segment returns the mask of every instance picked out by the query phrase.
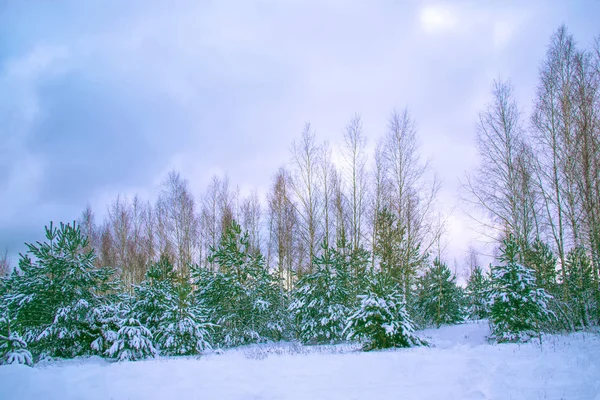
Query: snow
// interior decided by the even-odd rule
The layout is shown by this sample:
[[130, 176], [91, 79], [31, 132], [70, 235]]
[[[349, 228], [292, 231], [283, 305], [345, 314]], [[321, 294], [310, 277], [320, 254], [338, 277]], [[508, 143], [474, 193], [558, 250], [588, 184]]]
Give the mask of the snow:
[[453, 399], [600, 399], [600, 336], [596, 333], [578, 333], [567, 335], [545, 335], [541, 348], [539, 343], [489, 345], [485, 339], [489, 332], [487, 321], [478, 322], [417, 332], [433, 346], [364, 353], [357, 350], [357, 345], [345, 344], [334, 346], [303, 346], [293, 343], [247, 346], [222, 352], [214, 352], [200, 358], [190, 357], [161, 358], [135, 362], [111, 363], [97, 357], [41, 363], [34, 368], [18, 365], [0, 366], [0, 399], [165, 399], [174, 398], [199, 399]]

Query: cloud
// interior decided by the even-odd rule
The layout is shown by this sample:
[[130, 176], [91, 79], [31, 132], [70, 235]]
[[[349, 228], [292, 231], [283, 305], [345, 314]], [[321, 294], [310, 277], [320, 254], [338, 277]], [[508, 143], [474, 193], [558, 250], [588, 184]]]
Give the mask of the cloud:
[[423, 29], [428, 33], [441, 33], [454, 30], [460, 22], [456, 13], [452, 8], [447, 5], [442, 5], [439, 4], [435, 5], [425, 5], [421, 10], [419, 14], [419, 20]]

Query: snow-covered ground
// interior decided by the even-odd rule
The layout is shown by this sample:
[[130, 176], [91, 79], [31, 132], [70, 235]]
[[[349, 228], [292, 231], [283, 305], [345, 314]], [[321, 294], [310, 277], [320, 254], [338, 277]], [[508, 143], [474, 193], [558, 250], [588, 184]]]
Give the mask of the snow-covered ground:
[[539, 343], [488, 345], [484, 337], [489, 333], [486, 321], [423, 331], [421, 335], [432, 343], [433, 347], [405, 349], [365, 353], [358, 351], [354, 345], [304, 347], [294, 344], [281, 344], [266, 346], [253, 346], [226, 351], [222, 354], [210, 354], [201, 358], [181, 358], [159, 359], [136, 362], [111, 363], [98, 358], [56, 361], [31, 368], [23, 366], [0, 366], [0, 399], [114, 399], [412, 399], [600, 399], [600, 336], [596, 334], [546, 335], [541, 348]]

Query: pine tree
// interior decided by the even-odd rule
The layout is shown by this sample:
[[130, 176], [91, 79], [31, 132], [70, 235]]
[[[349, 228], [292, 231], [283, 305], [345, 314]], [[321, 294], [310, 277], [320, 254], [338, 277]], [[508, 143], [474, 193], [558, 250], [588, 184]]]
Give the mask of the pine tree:
[[550, 246], [538, 239], [536, 239], [528, 248], [526, 252], [525, 263], [535, 271], [536, 283], [553, 297], [548, 300], [548, 307], [557, 317], [543, 322], [542, 323], [546, 329], [560, 329], [573, 330], [575, 325], [573, 318], [573, 313], [569, 311], [568, 293], [568, 289], [567, 285], [561, 285], [558, 281], [557, 258], [551, 251]]
[[566, 280], [565, 284], [568, 295], [566, 302], [571, 311], [572, 318], [575, 323], [583, 328], [590, 326], [591, 323], [590, 318], [594, 315], [596, 306], [594, 301], [593, 284], [593, 276], [591, 262], [584, 248], [580, 247], [576, 247], [570, 251], [567, 255], [565, 263], [566, 275]]
[[271, 340], [279, 340], [284, 337], [286, 328], [284, 311], [287, 304], [275, 277], [267, 271], [262, 254], [250, 252], [248, 232], [242, 233], [240, 225], [233, 220], [222, 236], [220, 247], [211, 249], [210, 262], [219, 266], [219, 270], [215, 272], [194, 267], [192, 272], [198, 289], [197, 296], [209, 311], [211, 322], [216, 325], [216, 340], [220, 345], [228, 347]]
[[133, 302], [127, 294], [120, 294], [114, 298], [112, 302], [93, 308], [90, 318], [90, 322], [91, 329], [95, 334], [95, 340], [90, 344], [94, 354], [101, 356], [106, 356], [113, 344], [118, 338], [118, 332], [125, 321], [125, 317], [130, 309], [125, 305]]
[[467, 313], [469, 319], [475, 320], [487, 318], [489, 314], [489, 302], [488, 298], [490, 285], [488, 279], [485, 275], [480, 267], [476, 266], [471, 273], [468, 280], [465, 292], [467, 303]]
[[212, 325], [207, 322], [206, 312], [193, 295], [191, 285], [180, 278], [167, 256], [162, 255], [159, 261], [150, 266], [147, 272], [146, 280], [134, 288], [136, 301], [133, 310], [133, 314], [137, 320], [151, 331], [155, 343], [162, 355], [189, 355], [200, 354], [206, 349], [211, 347], [210, 343], [211, 339], [209, 331]]
[[404, 297], [397, 289], [397, 284], [384, 272], [379, 272], [367, 278], [368, 284], [365, 294], [359, 295], [360, 302], [349, 317], [344, 332], [348, 339], [357, 339], [364, 342], [363, 350], [369, 350], [396, 347], [406, 347], [427, 344], [414, 334], [414, 324], [409, 315]]
[[348, 287], [351, 292], [351, 297], [350, 302], [354, 301], [356, 297], [364, 288], [366, 282], [367, 272], [371, 257], [370, 253], [360, 245], [353, 246], [347, 239], [343, 230], [337, 239], [335, 248], [331, 249], [332, 253], [332, 257], [336, 260], [335, 263], [339, 265], [340, 273], [346, 274], [342, 277], [349, 280], [340, 283], [344, 286]]
[[0, 317], [0, 365], [21, 364], [33, 366], [33, 357], [27, 348], [27, 344], [19, 335], [19, 334], [11, 330], [10, 320], [4, 317]]
[[16, 332], [22, 333], [26, 341], [37, 354], [44, 353], [52, 356], [67, 357], [92, 353], [91, 343], [98, 338], [91, 325], [91, 315], [94, 309], [107, 302], [107, 294], [116, 289], [113, 270], [106, 268], [96, 268], [94, 264], [96, 256], [93, 250], [86, 251], [88, 240], [82, 235], [78, 226], [60, 223], [60, 228], [54, 227], [52, 223], [46, 229], [46, 242], [28, 245], [28, 254], [22, 255], [18, 267], [19, 273], [14, 274], [11, 290], [3, 296], [2, 300], [7, 310], [13, 318], [12, 324]]
[[462, 321], [463, 319], [461, 294], [456, 284], [456, 278], [445, 264], [438, 259], [435, 259], [431, 268], [429, 269], [421, 280], [418, 299], [418, 307], [424, 315], [426, 321], [439, 327], [443, 324], [454, 324]]
[[552, 313], [547, 305], [551, 297], [545, 290], [537, 287], [534, 271], [518, 263], [518, 246], [511, 235], [503, 243], [500, 260], [502, 264], [492, 268], [492, 280], [490, 320], [492, 335], [498, 342], [512, 342], [524, 340], [533, 335], [539, 334], [541, 323], [551, 317]]
[[134, 361], [156, 356], [157, 352], [152, 341], [152, 334], [149, 329], [140, 323], [140, 321], [132, 317], [127, 317], [119, 323], [120, 327], [116, 339], [106, 353], [110, 358], [115, 358], [119, 361]]
[[557, 295], [557, 258], [552, 252], [548, 244], [544, 243], [539, 239], [535, 239], [526, 252], [525, 261], [526, 265], [530, 266], [535, 272], [536, 281], [539, 287], [545, 289], [550, 294]]
[[289, 308], [294, 317], [300, 340], [306, 343], [329, 343], [343, 339], [343, 331], [345, 327], [350, 305], [354, 302], [349, 286], [350, 279], [348, 267], [341, 255], [324, 242], [322, 242], [322, 255], [314, 257], [315, 273], [304, 275], [298, 282]]
[[420, 247], [412, 245], [407, 238], [406, 227], [402, 226], [397, 217], [391, 212], [386, 207], [377, 213], [376, 226], [376, 233], [374, 251], [373, 257], [379, 262], [379, 269], [389, 274], [392, 278], [398, 282], [400, 291], [406, 298], [407, 304], [411, 309], [414, 303], [413, 297], [418, 268], [425, 261], [425, 256], [420, 253]]

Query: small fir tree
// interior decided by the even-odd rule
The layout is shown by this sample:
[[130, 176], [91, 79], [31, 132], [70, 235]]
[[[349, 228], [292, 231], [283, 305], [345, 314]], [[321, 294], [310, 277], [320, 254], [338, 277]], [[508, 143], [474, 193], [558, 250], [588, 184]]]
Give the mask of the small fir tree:
[[478, 265], [476, 266], [471, 273], [469, 277], [465, 291], [465, 294], [467, 306], [467, 314], [469, 319], [476, 320], [488, 318], [489, 312], [489, 298], [488, 300], [490, 285], [489, 280]]
[[283, 313], [286, 302], [274, 276], [267, 271], [262, 255], [250, 250], [248, 232], [242, 233], [240, 225], [233, 219], [224, 233], [219, 247], [211, 250], [210, 261], [218, 266], [219, 270], [215, 272], [194, 267], [193, 274], [198, 289], [197, 296], [209, 311], [210, 321], [216, 325], [216, 341], [222, 346], [228, 347], [284, 338], [285, 330], [285, 317]]
[[33, 358], [27, 347], [26, 342], [15, 332], [11, 330], [10, 320], [4, 317], [0, 317], [0, 365], [21, 364], [31, 366], [33, 366]]
[[136, 319], [151, 331], [154, 342], [163, 355], [189, 355], [200, 354], [206, 349], [211, 347], [210, 343], [211, 339], [209, 331], [212, 325], [207, 322], [206, 312], [194, 297], [191, 285], [186, 282], [182, 282], [168, 258], [163, 255], [158, 262], [151, 265], [147, 272], [146, 279], [140, 285], [135, 287], [135, 305], [133, 311]]
[[315, 257], [314, 262], [316, 269], [314, 273], [305, 275], [299, 280], [289, 309], [294, 317], [300, 340], [306, 343], [329, 343], [343, 339], [343, 332], [349, 311], [349, 307], [354, 301], [351, 297], [349, 285], [350, 280], [348, 266], [341, 255], [323, 242], [321, 255]]
[[406, 228], [390, 210], [384, 208], [377, 213], [376, 226], [376, 233], [374, 251], [373, 257], [379, 262], [379, 269], [389, 274], [400, 286], [401, 293], [405, 295], [409, 307], [413, 306], [413, 288], [416, 282], [418, 268], [422, 265], [426, 258], [426, 254], [421, 254], [420, 247], [415, 245], [409, 241], [407, 237]]
[[518, 245], [510, 235], [503, 243], [500, 259], [501, 264], [492, 268], [492, 280], [490, 320], [492, 335], [498, 342], [513, 342], [525, 340], [534, 335], [539, 335], [541, 322], [551, 317], [552, 313], [549, 309], [547, 304], [551, 296], [543, 289], [537, 287], [534, 271], [518, 263]]
[[445, 264], [438, 259], [435, 259], [431, 268], [429, 269], [421, 280], [421, 284], [419, 289], [418, 306], [424, 316], [426, 321], [438, 327], [444, 324], [454, 324], [463, 321], [462, 299], [461, 294], [456, 284], [456, 278]]
[[127, 317], [119, 323], [120, 327], [116, 339], [106, 353], [107, 357], [115, 358], [119, 361], [134, 361], [156, 356], [157, 352], [152, 341], [152, 334], [149, 329], [140, 323], [140, 321], [132, 317]]
[[359, 340], [364, 342], [363, 350], [369, 350], [396, 347], [408, 347], [426, 344], [414, 334], [414, 324], [408, 313], [404, 296], [399, 293], [396, 282], [384, 272], [380, 272], [369, 277], [365, 294], [358, 296], [360, 302], [356, 308], [349, 317], [344, 332], [349, 340]]

